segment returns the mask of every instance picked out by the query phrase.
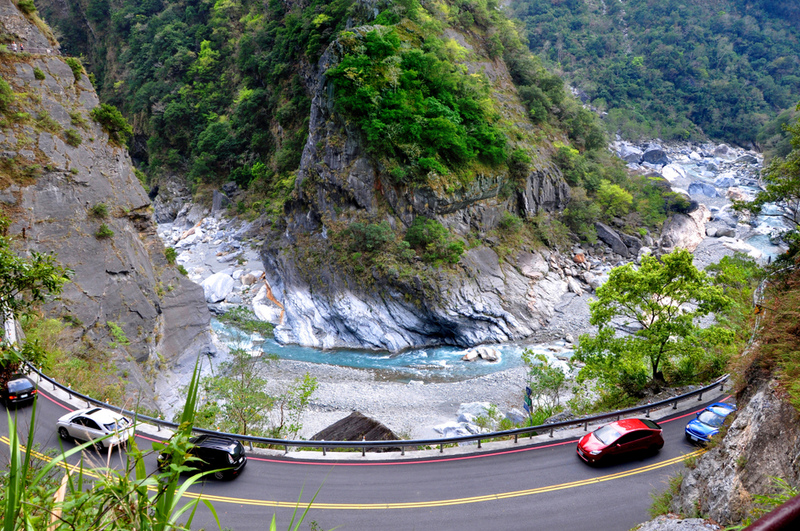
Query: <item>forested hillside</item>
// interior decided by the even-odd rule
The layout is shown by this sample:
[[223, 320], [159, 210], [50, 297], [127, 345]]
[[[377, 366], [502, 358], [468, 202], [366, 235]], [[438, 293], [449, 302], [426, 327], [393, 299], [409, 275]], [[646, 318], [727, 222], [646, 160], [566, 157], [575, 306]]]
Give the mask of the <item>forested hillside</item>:
[[[515, 0], [512, 4], [514, 14], [524, 22], [531, 49], [573, 86], [583, 91], [591, 104], [608, 114], [605, 120], [610, 130], [628, 138], [647, 138], [682, 139], [708, 137], [744, 145], [757, 143], [762, 147], [769, 147], [780, 127], [763, 128], [782, 112], [794, 107], [800, 97], [800, 3], [763, 0], [716, 0], [712, 1], [658, 0]], [[781, 154], [785, 155], [790, 147], [785, 139]], [[788, 121], [788, 113], [784, 113], [782, 123]]]

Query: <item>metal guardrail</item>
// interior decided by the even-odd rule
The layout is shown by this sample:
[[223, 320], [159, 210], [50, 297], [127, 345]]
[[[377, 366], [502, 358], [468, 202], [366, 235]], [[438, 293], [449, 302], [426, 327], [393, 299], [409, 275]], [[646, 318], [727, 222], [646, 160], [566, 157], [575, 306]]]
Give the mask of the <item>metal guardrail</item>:
[[[730, 375], [725, 375], [713, 383], [685, 394], [637, 407], [581, 418], [503, 431], [436, 439], [363, 441], [330, 441], [290, 440], [243, 435], [198, 428], [192, 430], [199, 433], [224, 435], [249, 444], [251, 451], [254, 443], [282, 447], [287, 454], [290, 447], [321, 449], [324, 456], [328, 450], [343, 449], [360, 449], [363, 457], [367, 449], [380, 448], [400, 448], [403, 456], [407, 448], [438, 446], [441, 454], [445, 445], [468, 443], [476, 443], [480, 449], [482, 441], [513, 437], [514, 443], [518, 443], [521, 436], [532, 436], [549, 431], [550, 438], [554, 436], [554, 430], [582, 424], [586, 432], [589, 424], [613, 418], [617, 419], [643, 412], [647, 418], [652, 410], [672, 405], [672, 409], [677, 409], [678, 402], [697, 397], [697, 401], [701, 401], [703, 394], [719, 387], [722, 392]], [[41, 378], [51, 383], [54, 389], [60, 388], [75, 397], [87, 402], [87, 408], [93, 404], [111, 408], [109, 404], [79, 393], [47, 376], [35, 367], [28, 365]], [[163, 427], [173, 429], [179, 426], [175, 423], [144, 415], [120, 408], [113, 408], [133, 418], [138, 422], [142, 421], [156, 425], [159, 430]]]

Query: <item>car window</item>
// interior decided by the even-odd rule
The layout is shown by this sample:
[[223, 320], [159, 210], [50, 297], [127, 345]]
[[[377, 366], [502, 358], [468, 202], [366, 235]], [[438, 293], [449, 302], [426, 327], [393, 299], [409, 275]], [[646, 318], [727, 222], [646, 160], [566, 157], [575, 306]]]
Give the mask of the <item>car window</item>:
[[96, 430], [100, 430], [100, 427], [94, 420], [87, 418], [84, 419], [84, 424], [87, 428]]
[[608, 445], [615, 441], [620, 437], [620, 433], [611, 426], [607, 425], [598, 429], [594, 433], [595, 437], [602, 443]]
[[83, 417], [75, 417], [71, 422], [76, 425], [80, 426], [84, 426], [85, 424], [85, 420], [87, 420]]
[[128, 423], [126, 419], [120, 419], [119, 421], [115, 421], [104, 425], [106, 429], [110, 432], [123, 430], [127, 427]]
[[24, 391], [29, 389], [32, 387], [31, 382], [25, 379], [19, 379], [17, 380], [13, 380], [8, 383], [8, 388], [11, 393], [15, 393]]
[[710, 411], [706, 410], [699, 415], [698, 420], [703, 423], [708, 425], [717, 427], [722, 425], [724, 421], [724, 417], [718, 415]]

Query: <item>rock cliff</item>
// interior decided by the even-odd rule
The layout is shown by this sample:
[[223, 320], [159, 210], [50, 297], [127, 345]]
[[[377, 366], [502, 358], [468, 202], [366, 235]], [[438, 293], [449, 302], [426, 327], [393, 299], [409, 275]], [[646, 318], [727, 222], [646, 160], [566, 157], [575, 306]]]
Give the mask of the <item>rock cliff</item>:
[[672, 511], [689, 516], [702, 515], [724, 525], [737, 525], [753, 508], [754, 496], [774, 493], [773, 477], [780, 478], [797, 489], [800, 483], [800, 418], [774, 380], [766, 379], [748, 386], [737, 400], [740, 408], [723, 439], [708, 452], [698, 459], [694, 468], [686, 471], [679, 492], [673, 499]]
[[[372, 269], [359, 279], [345, 272], [333, 260], [328, 230], [364, 218], [387, 221], [392, 228], [402, 233], [418, 215], [436, 220], [462, 238], [474, 233], [484, 240], [508, 212], [527, 219], [539, 213], [563, 209], [569, 201], [569, 187], [549, 157], [550, 143], [540, 145], [527, 172], [514, 182], [506, 169], [478, 173], [468, 184], [455, 190], [436, 186], [435, 180], [416, 187], [394, 183], [381, 163], [368, 155], [359, 131], [333, 110], [334, 88], [324, 74], [340, 60], [341, 44], [334, 42], [307, 76], [313, 94], [308, 135], [296, 181], [296, 199], [287, 205], [284, 223], [273, 231], [261, 252], [273, 294], [282, 303], [286, 313], [274, 332], [279, 341], [326, 348], [349, 347], [396, 350], [434, 344], [467, 346], [479, 343], [516, 340], [531, 336], [547, 322], [559, 297], [568, 290], [566, 282], [549, 265], [545, 255], [525, 249], [502, 258], [489, 242], [468, 249], [457, 266], [440, 270], [417, 263], [418, 274], [404, 276]], [[443, 38], [453, 40], [470, 52], [472, 59], [464, 64], [470, 73], [482, 72], [488, 78], [503, 117], [523, 128], [533, 130], [503, 61], [490, 59], [477, 42], [449, 29]], [[372, 27], [351, 29], [353, 35], [362, 35]]]
[[212, 350], [208, 313], [201, 288], [183, 277], [166, 259], [163, 245], [157, 237], [149, 197], [137, 178], [126, 150], [115, 143], [89, 113], [100, 104], [96, 92], [78, 62], [70, 64], [57, 54], [57, 44], [51, 40], [9, 0], [0, 0], [0, 33], [25, 48], [25, 53], [11, 49], [0, 53], [0, 71], [12, 90], [11, 103], [0, 113], [0, 206], [13, 222], [9, 230], [22, 254], [31, 251], [56, 254], [59, 262], [74, 272], [61, 297], [47, 305], [46, 314], [72, 324], [63, 331], [65, 348], [97, 360], [111, 360], [130, 374], [130, 384], [152, 396], [152, 383], [157, 369], [182, 357]]

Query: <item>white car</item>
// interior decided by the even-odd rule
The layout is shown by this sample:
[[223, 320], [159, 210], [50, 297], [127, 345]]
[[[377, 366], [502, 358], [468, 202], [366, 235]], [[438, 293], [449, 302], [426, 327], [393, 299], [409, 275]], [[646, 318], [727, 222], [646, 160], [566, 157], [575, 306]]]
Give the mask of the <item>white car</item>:
[[130, 437], [134, 435], [134, 429], [131, 420], [116, 412], [101, 407], [95, 407], [71, 412], [58, 419], [57, 424], [57, 430], [60, 437], [67, 440], [71, 438], [83, 441], [96, 441], [95, 446], [99, 451], [112, 446], [124, 445]]

